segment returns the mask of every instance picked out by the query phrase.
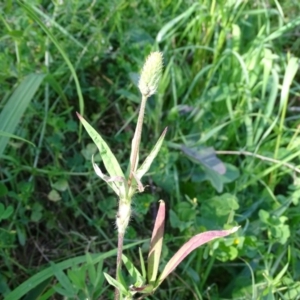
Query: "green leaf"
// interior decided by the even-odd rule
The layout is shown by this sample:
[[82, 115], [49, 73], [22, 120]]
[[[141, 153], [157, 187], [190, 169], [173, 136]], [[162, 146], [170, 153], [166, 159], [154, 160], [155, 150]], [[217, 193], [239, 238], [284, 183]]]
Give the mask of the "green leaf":
[[[48, 278], [48, 279], [41, 283], [29, 292], [23, 300], [41, 300], [41, 295], [47, 287], [51, 282], [51, 278]], [[48, 299], [50, 299], [49, 297]]]
[[145, 282], [145, 278], [143, 278], [141, 274], [138, 270], [128, 258], [123, 253], [122, 256], [122, 260], [131, 277], [132, 282], [134, 282], [134, 285], [140, 286], [141, 285]]
[[81, 114], [85, 113], [84, 112], [84, 102], [80, 85], [75, 69], [63, 48], [61, 46], [53, 34], [44, 23], [43, 20], [40, 19], [36, 13], [37, 9], [31, 4], [25, 3], [21, 1], [18, 1], [18, 4], [26, 11], [30, 18], [34, 20], [41, 28], [44, 31], [60, 53], [69, 68], [75, 82], [77, 93], [79, 100], [79, 109]]
[[104, 272], [105, 273], [103, 273], [105, 277], [109, 284], [116, 288], [120, 291], [120, 293], [124, 294], [128, 294], [127, 288], [123, 286], [123, 285], [108, 274]]
[[153, 161], [157, 155], [161, 147], [165, 137], [167, 130], [167, 128], [166, 127], [158, 140], [156, 144], [141, 166], [140, 166], [136, 172], [136, 177], [139, 179], [141, 179], [146, 173], [149, 169]]
[[[21, 298], [38, 285], [54, 275], [52, 267], [48, 267], [34, 275], [20, 285], [6, 296], [3, 300], [17, 300]], [[75, 265], [81, 264], [86, 262], [86, 256], [85, 255], [73, 258], [72, 258], [56, 264], [56, 268], [63, 270], [71, 267]], [[112, 250], [105, 253], [97, 254], [91, 254], [94, 263], [97, 263], [109, 257], [117, 255], [117, 248]], [[145, 239], [137, 242], [124, 246], [124, 250], [130, 248], [145, 242]]]
[[91, 282], [94, 287], [97, 286], [97, 277], [96, 270], [94, 265], [93, 260], [90, 253], [87, 252], [86, 255], [87, 266], [87, 270], [90, 282]]
[[[89, 125], [89, 124], [82, 116], [77, 113], [77, 115], [89, 135], [92, 139], [96, 145], [99, 151], [105, 167], [111, 178], [122, 178], [126, 179], [121, 168], [116, 158], [106, 143], [93, 127]], [[121, 193], [122, 192], [125, 196], [125, 191], [124, 182], [114, 181], [115, 185], [119, 188]]]
[[99, 261], [96, 269], [96, 272], [97, 276], [94, 283], [95, 287], [97, 287], [99, 289], [100, 286], [101, 288], [105, 280], [105, 277], [104, 277], [102, 269], [103, 269], [103, 260], [100, 261], [100, 263]]
[[35, 147], [37, 146], [33, 143], [21, 137], [17, 136], [13, 134], [8, 133], [1, 130], [0, 131], [0, 136], [5, 137], [11, 138], [25, 142]]
[[1, 203], [0, 204], [0, 220], [4, 219], [8, 219], [12, 214], [14, 210], [13, 206], [9, 205], [5, 210], [5, 206]]
[[199, 4], [197, 3], [192, 4], [187, 10], [178, 16], [174, 18], [163, 26], [157, 35], [156, 40], [159, 43], [165, 40], [171, 36], [181, 23], [182, 22], [188, 18], [195, 10], [198, 6]]
[[48, 195], [48, 199], [54, 202], [56, 202], [62, 199], [61, 198], [61, 197], [59, 193], [55, 190], [51, 190], [49, 194]]
[[17, 232], [18, 238], [20, 245], [24, 246], [26, 242], [26, 232], [24, 228], [24, 227], [19, 226], [15, 227], [17, 228]]
[[223, 162], [216, 156], [215, 151], [212, 147], [202, 149], [190, 148], [187, 147], [183, 145], [181, 147], [182, 152], [189, 158], [193, 161], [197, 163], [199, 163], [203, 165], [207, 168], [216, 172], [221, 175], [226, 173], [226, 168]]
[[142, 250], [139, 246], [139, 252], [140, 262], [142, 273], [142, 277], [145, 278], [146, 278], [146, 274], [145, 263], [143, 256]]
[[0, 114], [0, 131], [3, 133], [0, 136], [0, 157], [1, 157], [8, 143], [10, 137], [17, 137], [13, 135], [25, 111], [30, 103], [43, 80], [45, 75], [43, 74], [30, 74], [22, 80], [8, 100]]
[[180, 220], [180, 219], [176, 213], [171, 209], [169, 211], [169, 216], [172, 229], [173, 228], [178, 228], [180, 231], [181, 232], [191, 227], [194, 222], [194, 220], [190, 221], [184, 220], [185, 221]]
[[2, 197], [6, 195], [7, 195], [8, 191], [8, 190], [5, 184], [1, 182], [0, 183], [0, 197]]
[[61, 192], [66, 191], [68, 188], [68, 181], [64, 179], [61, 179], [59, 180], [54, 183], [53, 183], [52, 187], [57, 190]]
[[63, 296], [67, 297], [67, 299], [72, 298], [70, 299], [74, 299], [76, 295], [75, 294], [73, 291], [67, 290], [63, 288], [60, 287], [58, 283], [57, 285], [53, 286], [53, 289], [58, 293]]
[[54, 275], [57, 279], [61, 285], [66, 291], [68, 295], [72, 295], [74, 296], [76, 291], [75, 290], [67, 275], [54, 263], [52, 262], [50, 262], [52, 270]]
[[69, 279], [70, 279], [72, 283], [77, 289], [84, 290], [86, 285], [85, 282], [86, 266], [82, 266], [80, 267], [78, 269], [78, 267], [71, 270], [70, 269], [67, 271], [67, 275]]

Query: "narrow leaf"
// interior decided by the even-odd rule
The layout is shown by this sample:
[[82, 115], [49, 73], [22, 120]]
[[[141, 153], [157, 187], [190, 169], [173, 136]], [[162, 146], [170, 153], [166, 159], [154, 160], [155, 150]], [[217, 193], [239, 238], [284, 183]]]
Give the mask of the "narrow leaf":
[[164, 25], [161, 29], [157, 35], [156, 40], [159, 44], [161, 42], [170, 36], [173, 32], [175, 28], [179, 28], [177, 27], [182, 23], [179, 23], [183, 20], [187, 19], [195, 10], [198, 6], [198, 3], [195, 3], [189, 7], [186, 11], [181, 14]]
[[69, 279], [69, 277], [55, 264], [56, 263], [50, 262], [53, 272], [55, 276], [63, 288], [69, 293], [74, 295], [75, 291], [72, 284]]
[[[22, 283], [7, 295], [5, 296], [4, 300], [16, 300], [20, 299], [25, 295], [31, 290], [41, 283], [49, 278], [51, 278], [54, 274], [52, 266], [51, 266], [39, 272], [32, 276], [27, 280]], [[71, 258], [56, 264], [56, 267], [62, 270], [67, 269], [75, 265], [81, 264], [86, 262], [86, 256], [82, 255], [77, 257]], [[114, 249], [107, 252], [99, 254], [99, 253], [91, 255], [95, 264], [101, 262], [107, 258], [116, 255], [118, 249]], [[147, 240], [141, 240], [124, 246], [124, 250], [125, 249], [131, 248], [142, 243]], [[101, 271], [101, 267], [100, 269], [97, 271]], [[100, 280], [103, 277], [101, 276]]]
[[239, 227], [235, 227], [229, 230], [209, 231], [202, 233], [199, 234], [191, 238], [188, 242], [184, 244], [170, 260], [165, 267], [156, 284], [155, 288], [157, 288], [162, 282], [180, 263], [185, 257], [198, 247], [215, 239], [226, 236], [237, 231]]
[[0, 131], [0, 136], [11, 138], [19, 140], [23, 142], [29, 143], [30, 144], [35, 147], [37, 146], [33, 143], [21, 137], [17, 136], [13, 134], [8, 133], [1, 130]]
[[145, 281], [138, 269], [134, 266], [132, 262], [123, 254], [122, 255], [122, 260], [125, 266], [131, 277], [131, 279], [135, 286], [139, 286], [143, 284]]
[[138, 169], [136, 173], [136, 177], [140, 179], [142, 178], [149, 169], [153, 161], [157, 155], [161, 147], [165, 136], [167, 131], [167, 129], [166, 127], [158, 140], [156, 144], [141, 166]]
[[146, 274], [145, 263], [143, 256], [143, 254], [141, 249], [139, 246], [139, 252], [140, 262], [142, 273], [142, 277], [145, 278], [146, 278]]
[[87, 266], [87, 270], [90, 282], [92, 283], [95, 288], [96, 285], [96, 280], [97, 276], [96, 272], [95, 265], [92, 258], [90, 253], [86, 252], [86, 258]]
[[[89, 124], [81, 115], [77, 113], [77, 115], [81, 122], [99, 150], [102, 159], [106, 169], [110, 176], [111, 177], [120, 177], [125, 178], [121, 168], [116, 158], [106, 143], [93, 127], [89, 125]], [[115, 182], [116, 186], [120, 188], [124, 184], [121, 182]]]
[[109, 284], [118, 289], [122, 294], [126, 294], [127, 292], [126, 288], [120, 283], [108, 274], [104, 272], [103, 273], [104, 275]]
[[44, 22], [37, 14], [33, 6], [33, 4], [26, 3], [27, 1], [21, 2], [23, 1], [18, 1], [18, 4], [27, 12], [28, 16], [36, 22], [47, 35], [52, 42], [60, 53], [69, 68], [74, 80], [79, 100], [79, 109], [81, 114], [85, 113], [84, 112], [84, 101], [78, 77], [77, 76], [76, 71], [74, 67], [66, 53], [54, 35]]
[[124, 177], [123, 180], [120, 178], [122, 177], [116, 177], [112, 178], [103, 174], [101, 170], [98, 166], [94, 161], [94, 157], [92, 155], [92, 163], [95, 173], [103, 180], [114, 190], [117, 195], [119, 195], [119, 189], [117, 184], [115, 184], [115, 181], [120, 181], [124, 181]]
[[2, 155], [8, 143], [10, 137], [12, 137], [8, 134], [13, 135], [24, 113], [34, 96], [36, 92], [40, 86], [43, 80], [45, 75], [41, 74], [30, 74], [22, 80], [22, 81], [17, 87], [8, 100], [0, 114], [0, 129], [2, 133], [0, 137], [0, 156]]
[[165, 219], [165, 204], [163, 200], [160, 200], [160, 203], [159, 208], [155, 222], [155, 223], [150, 244], [150, 249], [148, 257], [148, 279], [149, 283], [152, 283], [156, 281], [158, 270], [161, 253], [162, 249]]

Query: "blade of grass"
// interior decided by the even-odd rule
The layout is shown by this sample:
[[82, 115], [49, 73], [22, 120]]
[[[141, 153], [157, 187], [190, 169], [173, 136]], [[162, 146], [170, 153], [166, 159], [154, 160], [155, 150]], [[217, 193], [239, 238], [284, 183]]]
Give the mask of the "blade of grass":
[[[274, 152], [274, 158], [277, 159], [282, 139], [284, 128], [284, 124], [286, 116], [287, 111], [290, 88], [294, 78], [299, 68], [299, 59], [295, 57], [291, 57], [288, 62], [288, 64], [286, 68], [282, 86], [281, 94], [280, 99], [280, 106], [279, 108], [281, 112], [280, 121], [277, 138], [276, 140], [276, 144]], [[275, 171], [271, 176], [270, 181], [270, 183], [275, 183], [277, 174]]]
[[[56, 47], [64, 59], [69, 68], [72, 75], [74, 79], [78, 97], [79, 99], [79, 108], [80, 114], [84, 114], [84, 101], [79, 81], [74, 67], [69, 58], [55, 37], [42, 21], [37, 15], [32, 7], [33, 6], [28, 4], [21, 1], [17, 1], [20, 6], [26, 11], [30, 18], [34, 20], [41, 28], [47, 35]], [[81, 138], [82, 128], [80, 125], [79, 138], [80, 139]]]
[[1, 130], [0, 131], [0, 136], [6, 137], [19, 140], [30, 144], [35, 147], [36, 147], [36, 145], [28, 140], [25, 139], [20, 137], [13, 134], [8, 133]]
[[[0, 117], [0, 130], [7, 135], [12, 135], [15, 131], [17, 126], [22, 118], [25, 111], [43, 80], [45, 75], [41, 74], [31, 74], [26, 77], [23, 80], [18, 86], [10, 97], [8, 101], [1, 112]], [[1, 157], [6, 147], [9, 140], [9, 136], [0, 135], [0, 157]]]
[[81, 48], [85, 48], [85, 46], [76, 39], [64, 28], [57, 23], [54, 19], [50, 17], [42, 11], [36, 7], [35, 6], [31, 6], [32, 10], [33, 10], [43, 18], [49, 22], [66, 36]]
[[[26, 294], [32, 289], [38, 285], [54, 275], [52, 266], [47, 268], [31, 277], [20, 285], [14, 290], [7, 295], [3, 300], [17, 300], [21, 298]], [[81, 264], [86, 262], [86, 254], [78, 257], [72, 258], [56, 264], [56, 269], [64, 270], [71, 267], [75, 265]], [[94, 264], [95, 264], [109, 257], [116, 255], [118, 249], [114, 249], [105, 253], [99, 254], [91, 254], [92, 259]], [[147, 240], [140, 240], [142, 241], [135, 242], [124, 246], [124, 250], [125, 249], [131, 248], [142, 243]]]

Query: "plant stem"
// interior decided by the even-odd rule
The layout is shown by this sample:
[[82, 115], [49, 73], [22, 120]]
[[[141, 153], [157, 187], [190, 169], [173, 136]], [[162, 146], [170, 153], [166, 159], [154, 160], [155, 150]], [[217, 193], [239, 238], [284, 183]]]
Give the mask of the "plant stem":
[[[132, 150], [130, 160], [130, 171], [128, 181], [128, 187], [130, 187], [133, 175], [136, 170], [136, 166], [138, 161], [139, 147], [141, 138], [143, 121], [146, 104], [148, 97], [143, 95], [139, 112], [138, 119], [134, 135], [132, 142]], [[125, 228], [123, 228], [120, 230], [120, 226], [118, 225], [118, 244], [117, 257], [116, 278], [119, 282], [119, 272], [121, 271], [122, 259], [123, 242], [124, 238]], [[115, 292], [115, 300], [119, 300], [120, 296], [119, 290], [116, 287]], [[121, 218], [122, 228], [123, 226], [124, 217], [127, 218], [126, 211], [124, 216], [120, 214], [117, 218]], [[119, 212], [124, 211], [119, 205]], [[130, 200], [129, 202], [129, 215], [130, 213]], [[128, 222], [124, 222], [126, 223], [125, 227], [126, 227]], [[121, 205], [122, 201], [118, 204]], [[118, 220], [117, 223], [118, 224]]]
[[128, 182], [128, 186], [130, 187], [133, 175], [135, 171], [138, 157], [140, 141], [141, 139], [142, 128], [144, 115], [147, 99], [147, 97], [143, 95], [142, 98], [137, 124], [132, 142], [132, 150], [130, 160], [130, 170]]
[[[120, 233], [119, 231], [118, 236], [118, 242], [117, 259], [116, 276], [117, 281], [119, 281], [119, 275], [118, 275], [121, 269], [122, 261], [123, 242], [124, 238], [124, 233]], [[115, 292], [115, 300], [119, 300], [120, 294], [118, 289], [116, 287]]]

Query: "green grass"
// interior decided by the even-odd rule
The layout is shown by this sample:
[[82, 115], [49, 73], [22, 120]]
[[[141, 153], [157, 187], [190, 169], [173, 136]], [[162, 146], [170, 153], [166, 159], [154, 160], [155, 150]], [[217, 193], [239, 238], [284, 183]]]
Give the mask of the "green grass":
[[[192, 253], [161, 286], [151, 299], [296, 299], [300, 293], [299, 210], [299, 91], [299, 40], [298, 35], [300, 4], [296, 1], [155, 1], [61, 1], [33, 1], [6, 1], [0, 4], [0, 202], [9, 210], [0, 217], [0, 293], [3, 297], [42, 270], [48, 270], [51, 261], [58, 265], [70, 258], [80, 257], [88, 250], [93, 253], [105, 253], [117, 247], [117, 236], [114, 222], [117, 204], [117, 198], [94, 173], [90, 157], [97, 152], [88, 135], [81, 129], [75, 111], [82, 113], [108, 142], [125, 172], [136, 121], [140, 96], [136, 84], [140, 69], [150, 50], [161, 50], [164, 55], [164, 72], [158, 92], [147, 103], [140, 156], [145, 158], [166, 126], [168, 130], [162, 149], [143, 184], [147, 186], [146, 191], [134, 199], [134, 214], [125, 238], [125, 244], [150, 238], [158, 199], [165, 199], [168, 214], [162, 259], [166, 263], [184, 241], [198, 232], [240, 224], [241, 228], [237, 235], [216, 241]], [[54, 299], [62, 287], [52, 277], [41, 289]], [[115, 256], [104, 260], [104, 271], [114, 273]], [[138, 249], [132, 246], [125, 254], [136, 264], [139, 260]], [[222, 176], [207, 157], [228, 170]], [[146, 256], [148, 243], [144, 243], [141, 249]]]

